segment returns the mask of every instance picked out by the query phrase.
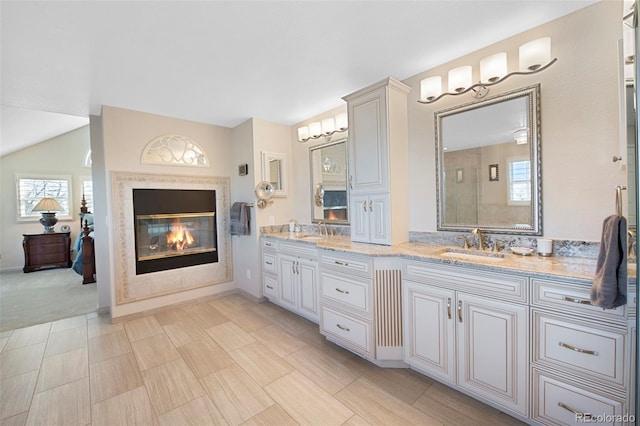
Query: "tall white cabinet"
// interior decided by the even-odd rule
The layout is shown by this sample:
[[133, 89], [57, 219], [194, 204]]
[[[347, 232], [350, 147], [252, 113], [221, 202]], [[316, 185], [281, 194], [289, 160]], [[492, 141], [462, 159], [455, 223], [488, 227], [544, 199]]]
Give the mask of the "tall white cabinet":
[[408, 142], [407, 97], [410, 87], [392, 78], [388, 78], [344, 97], [348, 107], [349, 123], [349, 168], [351, 235], [352, 241], [390, 245], [407, 241], [409, 224], [408, 209]]

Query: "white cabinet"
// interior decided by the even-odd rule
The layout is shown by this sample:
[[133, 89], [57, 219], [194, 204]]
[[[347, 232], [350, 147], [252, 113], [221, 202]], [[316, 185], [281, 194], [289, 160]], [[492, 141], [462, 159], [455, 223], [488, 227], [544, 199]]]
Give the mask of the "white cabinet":
[[455, 325], [453, 314], [455, 303], [455, 291], [426, 285], [405, 280], [403, 284], [404, 340], [404, 360], [413, 367], [422, 372], [437, 377], [441, 380], [452, 384], [456, 382]]
[[281, 305], [313, 321], [318, 322], [319, 309], [318, 290], [318, 269], [317, 262], [304, 259], [299, 257], [282, 254], [278, 255], [279, 262], [281, 289], [280, 300]]
[[387, 193], [380, 195], [352, 195], [351, 226], [351, 233], [353, 241], [365, 242], [377, 244], [386, 244], [390, 238], [390, 218], [389, 197]]
[[456, 301], [458, 387], [466, 390], [510, 409], [517, 413], [524, 415], [528, 415], [528, 378], [529, 374], [528, 347], [529, 334], [528, 329], [528, 307], [512, 303], [508, 303], [458, 292]]
[[328, 338], [336, 343], [368, 358], [373, 358], [375, 354], [373, 339], [373, 320], [372, 262], [369, 257], [352, 255], [344, 253], [320, 250], [321, 311], [320, 332]]
[[[463, 291], [474, 291], [477, 283], [482, 288], [481, 277], [462, 268], [447, 268], [419, 262], [405, 262], [405, 273], [409, 269], [412, 273], [406, 274], [420, 281], [403, 279], [404, 344], [404, 360], [415, 369], [464, 390], [470, 394], [494, 403], [514, 413], [524, 416], [528, 415], [529, 358], [528, 306], [525, 304], [501, 301]], [[502, 280], [513, 284], [521, 282], [521, 277], [503, 275]], [[428, 275], [433, 275], [435, 279], [429, 280]], [[465, 279], [471, 283], [465, 286]]]
[[635, 316], [635, 292], [629, 288], [627, 305], [607, 311], [591, 305], [589, 297], [592, 281], [573, 279], [537, 279], [532, 279], [531, 319], [532, 323], [532, 400], [531, 419], [542, 424], [574, 424], [578, 422], [593, 422], [598, 419], [598, 424], [624, 424], [624, 414], [632, 412], [632, 399], [635, 374], [632, 369], [630, 339], [633, 330], [628, 326], [629, 319]]
[[411, 88], [394, 79], [388, 78], [382, 81], [348, 95], [343, 98], [347, 103], [349, 118], [349, 163], [350, 209], [352, 213], [352, 232], [351, 237], [353, 241], [381, 244], [393, 244], [408, 241], [408, 139], [407, 94]]
[[263, 294], [272, 302], [281, 306], [317, 323], [319, 319], [319, 282], [317, 258], [317, 250], [314, 245], [305, 243], [285, 242], [272, 239], [263, 239], [262, 248], [262, 270]]

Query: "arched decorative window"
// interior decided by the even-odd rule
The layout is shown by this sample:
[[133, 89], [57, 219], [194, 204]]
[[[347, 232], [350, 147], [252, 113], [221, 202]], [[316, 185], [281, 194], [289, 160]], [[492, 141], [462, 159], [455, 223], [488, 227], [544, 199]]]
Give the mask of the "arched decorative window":
[[194, 141], [186, 136], [178, 135], [163, 135], [155, 138], [146, 145], [143, 151], [141, 161], [142, 164], [164, 165], [175, 165], [197, 167], [208, 166], [209, 162], [204, 150]]

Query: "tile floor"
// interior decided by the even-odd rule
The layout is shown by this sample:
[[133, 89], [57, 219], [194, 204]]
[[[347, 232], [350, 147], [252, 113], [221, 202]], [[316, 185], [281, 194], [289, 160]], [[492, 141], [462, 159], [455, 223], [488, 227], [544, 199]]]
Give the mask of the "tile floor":
[[5, 425], [211, 425], [363, 425], [367, 424], [400, 425], [515, 425], [517, 420], [408, 369], [382, 369], [325, 340], [316, 325], [270, 303], [256, 304], [238, 294], [172, 308], [114, 324], [106, 317], [90, 314], [6, 332], [0, 334], [0, 424]]

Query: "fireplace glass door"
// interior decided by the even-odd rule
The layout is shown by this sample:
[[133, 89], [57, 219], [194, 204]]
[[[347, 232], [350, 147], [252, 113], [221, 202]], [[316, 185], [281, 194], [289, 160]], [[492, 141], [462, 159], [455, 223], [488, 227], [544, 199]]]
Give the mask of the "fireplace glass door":
[[137, 260], [141, 261], [216, 251], [214, 237], [215, 217], [214, 211], [209, 213], [171, 214], [141, 215], [136, 217], [137, 250]]

